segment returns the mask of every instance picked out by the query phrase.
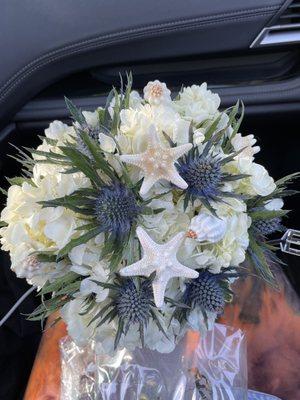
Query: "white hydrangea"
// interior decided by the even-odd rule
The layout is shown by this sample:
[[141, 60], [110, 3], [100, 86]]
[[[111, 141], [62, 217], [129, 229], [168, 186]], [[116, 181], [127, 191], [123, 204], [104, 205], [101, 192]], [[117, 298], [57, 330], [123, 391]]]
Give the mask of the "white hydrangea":
[[89, 313], [84, 315], [82, 314], [83, 300], [78, 298], [70, 301], [63, 306], [60, 312], [61, 316], [66, 323], [68, 332], [78, 346], [82, 346], [83, 347], [87, 345], [94, 335], [95, 324], [89, 324], [90, 320], [94, 317]]
[[102, 262], [97, 262], [92, 269], [85, 266], [79, 265], [74, 265], [71, 267], [71, 271], [75, 272], [83, 276], [87, 276], [81, 282], [79, 292], [75, 297], [81, 297], [85, 298], [91, 294], [96, 294], [95, 301], [98, 302], [103, 302], [107, 297], [109, 293], [109, 289], [105, 289], [100, 285], [99, 285], [94, 281], [102, 282], [104, 283], [109, 281], [109, 272], [106, 266], [101, 263]]
[[207, 89], [207, 84], [202, 82], [201, 86], [195, 85], [190, 86], [192, 87], [185, 87], [181, 93], [178, 100], [174, 102], [175, 107], [181, 114], [184, 118], [188, 120], [198, 124], [208, 119], [214, 119], [218, 111], [220, 104], [220, 98], [218, 94], [214, 93]]
[[[36, 251], [56, 251], [64, 247], [76, 233], [76, 228], [82, 223], [73, 212], [62, 207], [50, 208], [43, 208], [38, 202], [52, 199], [70, 194], [77, 189], [90, 186], [89, 180], [81, 174], [67, 175], [59, 173], [44, 176], [34, 172], [33, 183], [31, 184], [26, 181], [20, 186], [14, 185], [9, 188], [6, 207], [1, 211], [1, 220], [9, 225], [1, 229], [1, 243], [4, 250], [10, 252], [12, 264], [11, 268], [21, 277], [23, 273], [22, 270], [23, 260], [32, 253]], [[47, 265], [50, 268], [55, 266], [55, 263]]]

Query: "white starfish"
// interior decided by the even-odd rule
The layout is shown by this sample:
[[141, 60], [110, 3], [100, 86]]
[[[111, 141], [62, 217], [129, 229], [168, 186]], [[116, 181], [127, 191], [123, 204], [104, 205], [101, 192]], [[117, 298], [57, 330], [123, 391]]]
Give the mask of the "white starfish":
[[138, 227], [136, 232], [143, 249], [143, 258], [137, 262], [121, 269], [119, 273], [123, 276], [140, 276], [140, 275], [148, 277], [155, 271], [156, 275], [153, 281], [153, 286], [154, 300], [157, 307], [162, 307], [164, 300], [164, 295], [168, 281], [174, 277], [195, 278], [199, 276], [198, 272], [181, 264], [177, 259], [176, 255], [179, 248], [185, 235], [184, 232], [179, 233], [168, 242], [164, 244], [158, 244], [152, 240], [145, 230], [140, 227]]
[[151, 125], [147, 134], [148, 136], [148, 146], [145, 152], [139, 154], [129, 155], [121, 155], [120, 158], [122, 161], [136, 166], [143, 170], [144, 178], [140, 191], [140, 195], [145, 195], [158, 180], [165, 179], [182, 189], [186, 189], [188, 185], [179, 174], [174, 164], [175, 161], [192, 148], [192, 143], [185, 144], [175, 147], [163, 147], [160, 143], [155, 127]]

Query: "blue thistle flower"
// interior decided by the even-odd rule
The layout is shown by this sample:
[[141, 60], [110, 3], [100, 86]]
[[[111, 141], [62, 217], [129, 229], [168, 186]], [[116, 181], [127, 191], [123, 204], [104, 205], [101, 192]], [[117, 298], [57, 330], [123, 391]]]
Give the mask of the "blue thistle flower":
[[198, 278], [188, 281], [186, 285], [186, 289], [184, 293], [183, 299], [183, 303], [191, 307], [199, 306], [201, 308], [205, 311], [209, 311], [218, 313], [218, 314], [222, 313], [225, 305], [225, 295], [224, 290], [221, 285], [221, 279], [224, 279], [224, 274], [213, 274], [208, 271], [200, 272]]
[[116, 182], [112, 184], [102, 187], [95, 201], [95, 206], [94, 210], [96, 218], [105, 233], [106, 232], [112, 233], [118, 237], [123, 236], [129, 232], [133, 224], [136, 220], [140, 211], [140, 208], [137, 203], [133, 191], [128, 188], [120, 182]]
[[137, 287], [132, 279], [127, 279], [123, 283], [118, 292], [116, 299], [116, 306], [117, 314], [120, 320], [124, 322], [125, 326], [125, 334], [129, 327], [134, 324], [142, 324], [146, 326], [151, 316], [151, 309], [154, 305], [153, 300], [153, 294], [150, 280], [145, 280], [141, 283], [139, 289]]
[[100, 282], [98, 284], [106, 288], [110, 289], [110, 293], [109, 297], [111, 301], [99, 312], [95, 319], [102, 318], [98, 323], [98, 327], [108, 320], [111, 321], [116, 318], [117, 320], [118, 327], [115, 339], [115, 349], [116, 349], [122, 335], [126, 335], [129, 329], [137, 324], [139, 331], [142, 345], [144, 345], [144, 332], [150, 319], [154, 321], [159, 329], [166, 335], [162, 327], [158, 318], [153, 296], [152, 283], [151, 278], [147, 279], [139, 278], [135, 279], [131, 278], [124, 278], [117, 276], [113, 284], [108, 284]]
[[219, 155], [212, 155], [210, 151], [214, 143], [213, 137], [212, 139], [208, 141], [201, 155], [198, 147], [191, 149], [189, 153], [180, 159], [177, 165], [177, 169], [182, 178], [187, 182], [188, 186], [185, 197], [185, 208], [190, 200], [193, 202], [199, 198], [205, 207], [215, 214], [215, 211], [210, 203], [223, 201], [223, 197], [232, 197], [239, 198], [242, 196], [221, 190], [225, 182], [245, 178], [247, 175], [242, 174], [238, 175], [232, 175], [222, 171], [222, 166], [233, 160], [237, 153], [234, 153], [222, 159]]
[[257, 220], [253, 222], [253, 227], [257, 234], [264, 236], [266, 236], [279, 231], [282, 231], [284, 228], [282, 224], [282, 220], [279, 216], [274, 218], [265, 220]]

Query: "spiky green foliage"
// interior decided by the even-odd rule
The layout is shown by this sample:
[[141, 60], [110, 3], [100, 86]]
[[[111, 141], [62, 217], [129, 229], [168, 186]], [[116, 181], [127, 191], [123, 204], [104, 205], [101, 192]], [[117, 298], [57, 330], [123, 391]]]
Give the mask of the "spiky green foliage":
[[34, 321], [41, 321], [42, 325], [43, 325], [48, 316], [60, 309], [71, 300], [72, 300], [75, 293], [79, 290], [81, 281], [83, 277], [79, 275], [74, 272], [69, 272], [63, 276], [57, 278], [51, 282], [47, 281], [43, 287], [38, 293], [41, 299], [41, 303], [28, 317], [29, 320]]
[[272, 272], [272, 264], [284, 264], [277, 256], [275, 252], [279, 249], [269, 242], [268, 241], [268, 236], [272, 234], [279, 233], [284, 230], [282, 220], [289, 212], [289, 210], [268, 210], [264, 207], [267, 201], [274, 199], [287, 197], [298, 193], [298, 191], [288, 189], [288, 185], [292, 184], [297, 179], [300, 177], [300, 173], [295, 173], [282, 178], [275, 182], [276, 184], [276, 188], [269, 196], [257, 196], [247, 201], [247, 205], [252, 222], [249, 232], [249, 246], [247, 250], [246, 257], [254, 272], [270, 285], [277, 287], [277, 283], [273, 273]]
[[116, 349], [122, 336], [127, 334], [128, 330], [134, 326], [138, 326], [141, 342], [144, 347], [144, 333], [150, 319], [153, 319], [159, 330], [165, 334], [160, 322], [158, 312], [154, 304], [153, 293], [151, 285], [151, 279], [146, 279], [138, 278], [134, 279], [117, 276], [112, 284], [95, 281], [99, 286], [110, 290], [108, 304], [101, 309], [93, 318], [90, 322], [91, 324], [96, 322], [96, 326], [100, 326], [107, 322], [111, 322], [115, 318], [117, 321], [118, 327], [115, 339], [115, 347]]

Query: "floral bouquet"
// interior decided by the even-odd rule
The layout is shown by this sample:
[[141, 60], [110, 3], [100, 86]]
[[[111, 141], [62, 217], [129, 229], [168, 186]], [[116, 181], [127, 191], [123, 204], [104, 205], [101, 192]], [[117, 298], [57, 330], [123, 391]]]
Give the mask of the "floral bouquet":
[[16, 157], [22, 164], [22, 176], [9, 179], [11, 186], [7, 193], [7, 204], [1, 215], [1, 241], [3, 249], [10, 252], [12, 270], [37, 288], [42, 304], [28, 317], [33, 320], [43, 320], [58, 309], [66, 324], [70, 335], [77, 345], [83, 346], [93, 340], [98, 354], [113, 354], [123, 349], [130, 351], [140, 347], [164, 353], [171, 353], [189, 329], [204, 333], [212, 328], [214, 323], [232, 297], [231, 283], [245, 273], [260, 275], [267, 283], [276, 286], [271, 264], [279, 262], [275, 253], [277, 249], [268, 239], [269, 235], [284, 230], [283, 217], [289, 212], [283, 209], [283, 197], [294, 194], [287, 186], [298, 174], [290, 175], [275, 182], [263, 166], [255, 162], [254, 156], [260, 150], [253, 135], [243, 136], [239, 131], [243, 116], [243, 104], [239, 102], [231, 108], [220, 112], [220, 97], [206, 88], [206, 83], [183, 88], [173, 96], [167, 86], [157, 80], [146, 85], [142, 96], [132, 89], [130, 74], [126, 87], [110, 91], [105, 107], [92, 112], [79, 110], [69, 99], [65, 100], [73, 120], [72, 126], [56, 121], [51, 123], [37, 149], [19, 149]]

